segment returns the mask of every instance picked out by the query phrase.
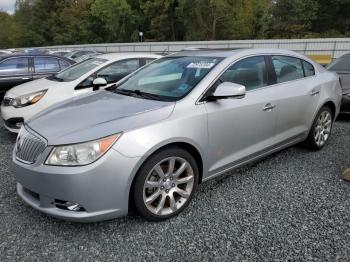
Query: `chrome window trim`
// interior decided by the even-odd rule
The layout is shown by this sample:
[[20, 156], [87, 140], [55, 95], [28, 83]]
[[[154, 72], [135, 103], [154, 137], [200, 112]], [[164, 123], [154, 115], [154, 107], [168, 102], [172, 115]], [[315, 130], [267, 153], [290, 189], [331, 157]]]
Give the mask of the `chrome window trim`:
[[315, 70], [315, 74], [314, 75], [297, 79], [288, 81], [282, 83], [278, 83], [264, 86], [264, 87], [259, 88], [252, 90], [247, 91], [246, 93], [248, 93], [258, 91], [264, 89], [278, 86], [282, 84], [294, 82], [306, 79], [307, 78], [312, 78], [318, 76], [318, 72], [313, 64], [305, 59], [294, 55], [276, 53], [270, 54], [272, 53], [259, 53], [257, 54], [251, 55], [247, 55], [239, 58], [233, 61], [221, 71], [221, 72], [208, 86], [202, 93], [197, 100], [196, 99], [195, 105], [200, 105], [208, 102], [206, 101], [201, 101], [201, 100], [213, 85], [231, 66], [240, 61], [247, 58], [259, 56], [285, 56], [299, 59], [308, 62], [313, 66]]

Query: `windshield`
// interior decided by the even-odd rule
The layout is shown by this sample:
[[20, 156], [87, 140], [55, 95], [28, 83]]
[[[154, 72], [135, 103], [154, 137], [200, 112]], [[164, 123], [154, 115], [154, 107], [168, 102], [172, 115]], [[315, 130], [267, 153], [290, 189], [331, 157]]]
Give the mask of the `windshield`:
[[140, 93], [140, 92], [158, 96], [160, 100], [168, 100], [175, 101], [185, 96], [222, 60], [222, 58], [212, 57], [205, 57], [195, 56], [193, 57], [168, 57], [156, 60], [133, 74], [118, 85], [116, 91], [126, 91]]
[[76, 64], [52, 76], [48, 77], [48, 79], [56, 81], [60, 81], [64, 82], [73, 81], [77, 79], [90, 71], [108, 61], [109, 60], [97, 58], [92, 58]]

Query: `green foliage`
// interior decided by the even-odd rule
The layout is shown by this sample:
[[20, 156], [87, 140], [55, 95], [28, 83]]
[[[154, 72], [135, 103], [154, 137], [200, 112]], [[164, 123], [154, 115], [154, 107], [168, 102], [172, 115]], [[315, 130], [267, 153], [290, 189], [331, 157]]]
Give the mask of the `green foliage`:
[[139, 29], [145, 30], [146, 40], [167, 41], [171, 40], [174, 41], [182, 38], [182, 26], [181, 22], [178, 18], [177, 13], [179, 2], [178, 0], [156, 0], [152, 1], [141, 1], [141, 10], [142, 10], [145, 24]]
[[93, 0], [77, 0], [72, 3], [64, 7], [59, 15], [58, 19], [60, 22], [60, 27], [57, 29], [57, 33], [54, 38], [54, 43], [67, 44], [92, 43], [94, 43], [105, 41], [99, 34], [98, 30], [95, 30], [95, 25], [100, 26], [97, 22], [92, 15], [90, 11]]
[[0, 19], [1, 23], [0, 30], [0, 46], [13, 46], [14, 42], [13, 34], [11, 33], [15, 30], [14, 26], [13, 17], [8, 14], [4, 12], [0, 12]]
[[290, 38], [294, 37], [299, 38], [304, 36], [310, 31], [313, 21], [315, 21], [317, 17], [318, 4], [318, 0], [278, 0], [272, 8], [271, 31], [272, 36], [286, 38]]
[[118, 42], [133, 42], [139, 40], [138, 32], [143, 30], [145, 41], [216, 40], [245, 39], [280, 38], [331, 37], [350, 37], [350, 0], [204, 0], [16, 0], [16, 12], [12, 15], [0, 11], [0, 48], [70, 44]]
[[316, 16], [317, 17], [314, 21], [313, 26], [313, 31], [322, 34], [320, 35], [339, 36], [348, 36], [350, 32], [350, 18], [349, 14], [350, 10], [350, 0], [331, 0], [333, 1], [325, 0], [318, 0], [318, 8]]
[[130, 6], [126, 0], [95, 0], [91, 7], [91, 13], [94, 18], [101, 22], [101, 24], [106, 32], [108, 32], [108, 35], [106, 35], [105, 39], [110, 42], [118, 42], [129, 41], [131, 36], [137, 34], [137, 26], [134, 22], [133, 11]]
[[233, 16], [232, 9], [233, 11], [234, 4], [230, 3], [235, 1], [228, 0], [183, 0], [180, 4], [179, 11], [184, 24], [185, 30], [185, 40], [209, 40], [222, 39], [226, 37], [222, 34], [225, 30], [225, 25]]
[[242, 0], [238, 1], [234, 1], [235, 5], [233, 11], [232, 9], [233, 14], [230, 18], [226, 24], [230, 26], [226, 26], [228, 31], [224, 36], [229, 36], [230, 39], [245, 39], [264, 38], [266, 29], [271, 2], [270, 0], [250, 0], [248, 1]]

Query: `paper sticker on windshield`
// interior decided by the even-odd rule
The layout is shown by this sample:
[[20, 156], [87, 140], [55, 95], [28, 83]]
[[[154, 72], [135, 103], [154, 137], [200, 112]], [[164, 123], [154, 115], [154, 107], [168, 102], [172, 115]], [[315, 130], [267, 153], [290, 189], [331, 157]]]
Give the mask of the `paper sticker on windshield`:
[[187, 68], [191, 68], [204, 69], [209, 69], [211, 68], [216, 64], [214, 63], [202, 61], [200, 62], [193, 62], [188, 65]]

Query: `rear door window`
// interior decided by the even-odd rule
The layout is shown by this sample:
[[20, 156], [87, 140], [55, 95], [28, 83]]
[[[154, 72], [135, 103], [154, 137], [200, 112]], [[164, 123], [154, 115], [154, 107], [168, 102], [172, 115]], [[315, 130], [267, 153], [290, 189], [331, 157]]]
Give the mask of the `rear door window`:
[[306, 77], [315, 75], [315, 71], [314, 66], [310, 63], [303, 60], [302, 62], [303, 64], [305, 76]]
[[29, 69], [28, 64], [29, 66], [28, 58], [26, 57], [17, 57], [19, 58], [14, 58], [6, 59], [5, 61], [1, 62], [0, 63], [0, 75], [10, 75], [23, 74], [27, 74], [29, 73]]
[[286, 56], [272, 56], [272, 61], [276, 75], [277, 81], [277, 83], [282, 83], [284, 82], [296, 80], [304, 77], [304, 74], [301, 62], [301, 60], [297, 58]]
[[36, 73], [55, 72], [61, 71], [60, 70], [60, 66], [57, 59], [56, 58], [48, 57], [34, 57], [34, 68]]

